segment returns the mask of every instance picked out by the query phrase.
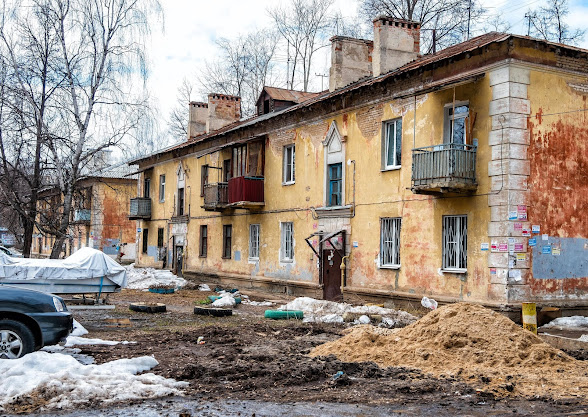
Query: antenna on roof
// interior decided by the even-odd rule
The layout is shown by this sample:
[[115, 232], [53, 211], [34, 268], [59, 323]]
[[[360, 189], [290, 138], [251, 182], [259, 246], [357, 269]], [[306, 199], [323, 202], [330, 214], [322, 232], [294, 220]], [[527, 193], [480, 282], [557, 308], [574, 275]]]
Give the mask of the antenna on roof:
[[315, 76], [321, 77], [321, 91], [323, 91], [323, 84], [324, 78], [326, 78], [330, 76], [327, 74], [323, 74], [315, 73]]

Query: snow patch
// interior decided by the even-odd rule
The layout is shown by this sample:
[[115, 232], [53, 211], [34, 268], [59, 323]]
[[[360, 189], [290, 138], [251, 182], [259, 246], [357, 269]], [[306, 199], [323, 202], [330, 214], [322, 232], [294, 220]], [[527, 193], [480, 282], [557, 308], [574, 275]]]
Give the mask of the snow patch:
[[57, 353], [52, 354], [44, 351], [39, 351], [26, 355], [21, 359], [0, 361], [0, 410], [4, 410], [5, 406], [16, 401], [21, 397], [33, 398], [37, 397], [46, 402], [45, 409], [64, 408], [71, 408], [79, 405], [97, 401], [105, 404], [122, 401], [182, 394], [182, 389], [188, 386], [188, 382], [180, 382], [150, 373], [137, 375], [158, 365], [156, 358], [147, 356], [117, 360], [98, 365], [83, 365], [70, 356]]
[[74, 319], [73, 322], [73, 330], [70, 334], [70, 336], [83, 336], [89, 333], [81, 324]]
[[210, 287], [206, 284], [202, 284], [198, 286], [198, 290], [201, 291], [211, 291]]
[[546, 324], [541, 327], [542, 329], [549, 328], [588, 328], [588, 317], [582, 316], [572, 316], [568, 317], [563, 317], [557, 318]]
[[75, 336], [68, 336], [64, 345], [64, 347], [68, 347], [80, 345], [109, 345], [126, 344], [133, 343], [135, 342], [121, 341], [110, 341], [99, 339], [94, 339], [86, 338]]
[[187, 281], [184, 279], [175, 275], [171, 272], [167, 270], [162, 270], [151, 268], [135, 268], [134, 264], [131, 264], [126, 267], [127, 275], [127, 288], [132, 289], [147, 289], [154, 285], [174, 285], [178, 289], [186, 285]]
[[214, 307], [218, 307], [222, 308], [225, 307], [232, 307], [236, 305], [236, 301], [232, 293], [223, 292], [220, 298], [214, 301], [211, 305]]
[[584, 342], [588, 342], [588, 334], [584, 334], [577, 340]]

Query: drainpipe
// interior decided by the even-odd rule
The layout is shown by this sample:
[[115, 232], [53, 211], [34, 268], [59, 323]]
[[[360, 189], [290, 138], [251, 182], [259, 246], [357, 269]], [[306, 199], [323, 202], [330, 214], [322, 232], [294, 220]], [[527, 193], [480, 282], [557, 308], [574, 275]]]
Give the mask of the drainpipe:
[[345, 260], [347, 257], [348, 259], [350, 255], [346, 255], [342, 257], [342, 261], [340, 265], [341, 275], [341, 297], [343, 302], [343, 294], [345, 279], [344, 281], [345, 275], [345, 271], [346, 267]]
[[352, 162], [354, 167], [353, 170], [353, 181], [352, 206], [353, 212], [351, 218], [355, 217], [355, 201], [356, 181], [356, 164], [355, 160], [348, 159], [347, 161], [347, 165], [350, 166]]

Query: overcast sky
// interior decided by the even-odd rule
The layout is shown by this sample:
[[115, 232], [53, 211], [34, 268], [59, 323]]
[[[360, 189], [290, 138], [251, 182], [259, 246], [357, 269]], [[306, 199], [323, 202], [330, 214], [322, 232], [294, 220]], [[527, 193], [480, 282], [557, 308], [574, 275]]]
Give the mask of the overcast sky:
[[[165, 118], [175, 103], [178, 86], [184, 77], [194, 79], [204, 60], [214, 57], [216, 50], [214, 44], [215, 40], [220, 37], [232, 38], [242, 33], [269, 26], [271, 22], [266, 11], [267, 7], [278, 1], [258, 0], [212, 0], [208, 1], [160, 0], [164, 10], [164, 31], [154, 30], [150, 46], [151, 73], [148, 82], [148, 87], [155, 101], [160, 107], [160, 114]], [[484, 5], [493, 13], [502, 13], [512, 26], [510, 33], [526, 34], [526, 22], [524, 16], [527, 9], [539, 7], [545, 0], [525, 0], [521, 1], [497, 0], [483, 0]], [[570, 12], [567, 22], [573, 27], [585, 29], [588, 25], [588, 0], [569, 0]], [[340, 9], [345, 17], [356, 15], [357, 0], [336, 0], [334, 9]], [[324, 55], [316, 60], [322, 65], [327, 65], [328, 56]], [[314, 84], [316, 89], [320, 90], [320, 77], [315, 77]], [[588, 34], [580, 45], [588, 50]]]

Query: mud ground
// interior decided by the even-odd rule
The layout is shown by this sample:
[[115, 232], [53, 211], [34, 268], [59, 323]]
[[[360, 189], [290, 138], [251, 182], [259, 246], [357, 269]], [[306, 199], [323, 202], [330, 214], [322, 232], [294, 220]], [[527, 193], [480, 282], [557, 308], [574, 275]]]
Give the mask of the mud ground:
[[[111, 295], [109, 301], [117, 307], [113, 310], [73, 310], [74, 317], [91, 332], [87, 337], [136, 342], [132, 344], [111, 346], [82, 346], [82, 353], [93, 356], [97, 363], [152, 354], [160, 363], [151, 372], [190, 383], [186, 399], [162, 401], [161, 415], [178, 415], [177, 408], [181, 402], [194, 401], [201, 406], [185, 407], [189, 415], [271, 415], [278, 409], [282, 415], [330, 415], [334, 408], [330, 403], [349, 406], [344, 415], [381, 415], [368, 410], [389, 410], [385, 415], [419, 415], [432, 413], [438, 415], [581, 415], [588, 412], [588, 404], [579, 400], [556, 401], [549, 398], [504, 398], [487, 389], [483, 380], [462, 380], [449, 376], [433, 377], [418, 370], [398, 367], [382, 369], [373, 363], [344, 363], [333, 357], [311, 358], [306, 355], [315, 346], [340, 337], [347, 325], [302, 323], [298, 321], [275, 321], [262, 318], [265, 307], [238, 305], [232, 317], [219, 318], [198, 316], [191, 313], [210, 293], [188, 290], [169, 295], [162, 295], [124, 289], [121, 294]], [[167, 312], [153, 314], [132, 312], [128, 309], [129, 303], [138, 301], [161, 302], [167, 304]], [[214, 414], [215, 404], [231, 402], [238, 405], [220, 414]], [[276, 299], [275, 295], [251, 293], [251, 300]], [[310, 409], [312, 413], [297, 414], [294, 403]], [[133, 415], [111, 408], [104, 415]], [[127, 404], [126, 407], [145, 407], [149, 404]], [[585, 352], [577, 352], [578, 359], [586, 359]], [[260, 405], [275, 411], [264, 414]], [[204, 337], [204, 344], [197, 344], [198, 337]], [[340, 371], [344, 373], [340, 378], [333, 378]], [[275, 301], [288, 302], [284, 297]]]

